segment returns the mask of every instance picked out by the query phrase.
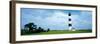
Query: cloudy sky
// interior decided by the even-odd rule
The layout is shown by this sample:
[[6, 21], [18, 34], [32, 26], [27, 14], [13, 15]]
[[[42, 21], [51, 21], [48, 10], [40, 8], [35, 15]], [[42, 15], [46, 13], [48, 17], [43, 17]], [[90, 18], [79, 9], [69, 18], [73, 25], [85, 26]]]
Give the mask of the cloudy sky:
[[50, 28], [52, 30], [65, 30], [66, 29], [67, 31], [68, 27], [68, 13], [71, 13], [72, 17], [71, 15], [72, 19], [72, 24], [75, 29], [92, 29], [92, 11], [84, 10], [67, 10], [53, 9], [46, 9], [32, 8], [21, 8], [21, 28], [24, 28], [24, 25], [28, 23], [33, 22], [39, 27], [39, 26], [45, 29]]

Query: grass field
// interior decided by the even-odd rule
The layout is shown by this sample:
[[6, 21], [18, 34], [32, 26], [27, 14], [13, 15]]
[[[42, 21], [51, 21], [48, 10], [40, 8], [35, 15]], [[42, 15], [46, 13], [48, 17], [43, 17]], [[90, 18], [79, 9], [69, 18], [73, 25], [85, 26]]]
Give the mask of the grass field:
[[81, 33], [91, 33], [93, 31], [91, 30], [78, 30], [74, 31], [64, 30], [51, 30], [48, 32], [43, 32], [37, 33], [27, 32], [20, 35], [42, 35], [55, 34], [68, 34]]

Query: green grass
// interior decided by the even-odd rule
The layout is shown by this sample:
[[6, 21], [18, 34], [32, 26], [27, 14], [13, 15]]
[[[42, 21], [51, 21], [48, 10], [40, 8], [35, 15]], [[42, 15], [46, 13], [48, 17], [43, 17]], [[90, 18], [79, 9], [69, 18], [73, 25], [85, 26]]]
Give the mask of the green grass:
[[69, 34], [82, 33], [91, 33], [93, 31], [91, 30], [78, 30], [74, 31], [64, 30], [52, 30], [48, 32], [45, 32], [35, 33], [29, 32], [25, 33], [25, 31], [24, 34], [23, 31], [21, 31], [22, 34], [20, 35], [43, 35], [56, 34]]
[[88, 30], [80, 30], [74, 31], [62, 30], [54, 30], [47, 32], [42, 32], [38, 34], [65, 34], [76, 33], [88, 33], [92, 31]]

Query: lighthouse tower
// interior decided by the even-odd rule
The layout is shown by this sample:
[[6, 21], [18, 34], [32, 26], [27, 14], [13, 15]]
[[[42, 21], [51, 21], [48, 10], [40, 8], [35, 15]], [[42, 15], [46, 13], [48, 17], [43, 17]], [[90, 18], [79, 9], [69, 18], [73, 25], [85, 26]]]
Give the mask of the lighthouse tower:
[[69, 31], [75, 31], [74, 27], [73, 29], [72, 21], [72, 17], [70, 16], [72, 16], [70, 12], [68, 15], [69, 19], [68, 17], [69, 24], [68, 22]]

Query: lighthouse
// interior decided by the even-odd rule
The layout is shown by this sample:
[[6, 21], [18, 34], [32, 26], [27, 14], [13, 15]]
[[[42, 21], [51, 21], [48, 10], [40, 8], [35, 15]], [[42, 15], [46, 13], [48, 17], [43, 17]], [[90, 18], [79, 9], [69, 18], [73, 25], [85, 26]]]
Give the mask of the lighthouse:
[[72, 20], [72, 16], [70, 12], [68, 15], [69, 19], [68, 17], [68, 23], [69, 31], [75, 31], [74, 27], [73, 29]]

